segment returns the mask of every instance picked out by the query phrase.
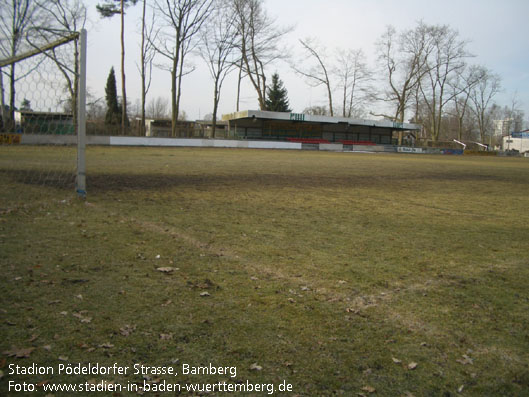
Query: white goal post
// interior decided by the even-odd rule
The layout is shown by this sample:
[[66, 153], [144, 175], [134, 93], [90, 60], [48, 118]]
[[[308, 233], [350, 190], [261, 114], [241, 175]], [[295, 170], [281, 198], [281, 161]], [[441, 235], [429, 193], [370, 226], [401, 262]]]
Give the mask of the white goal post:
[[87, 33], [85, 29], [82, 29], [80, 33], [80, 48], [79, 61], [78, 100], [77, 104], [78, 108], [77, 133], [77, 161], [76, 190], [78, 195], [83, 198], [86, 198], [86, 158], [85, 154], [86, 142], [86, 79], [87, 45]]

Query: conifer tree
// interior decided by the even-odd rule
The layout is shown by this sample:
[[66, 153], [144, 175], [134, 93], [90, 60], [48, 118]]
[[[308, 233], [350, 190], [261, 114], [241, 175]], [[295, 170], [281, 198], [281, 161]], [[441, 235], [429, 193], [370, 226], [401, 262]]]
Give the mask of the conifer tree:
[[117, 95], [116, 80], [115, 75], [114, 68], [112, 67], [108, 76], [105, 91], [106, 96], [107, 110], [105, 118], [105, 124], [119, 124], [121, 120], [121, 113], [119, 107]]
[[289, 107], [289, 101], [287, 95], [287, 91], [285, 87], [284, 89], [283, 82], [279, 79], [279, 75], [276, 73], [272, 75], [272, 84], [268, 91], [267, 99], [265, 101], [267, 111], [286, 112], [290, 112], [291, 110]]

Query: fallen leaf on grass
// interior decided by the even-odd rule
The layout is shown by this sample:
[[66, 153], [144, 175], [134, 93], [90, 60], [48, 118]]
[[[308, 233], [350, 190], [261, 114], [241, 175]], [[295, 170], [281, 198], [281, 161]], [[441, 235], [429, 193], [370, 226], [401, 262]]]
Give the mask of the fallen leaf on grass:
[[414, 362], [410, 362], [407, 367], [408, 367], [409, 370], [415, 370], [417, 368], [418, 364]]
[[466, 365], [468, 364], [473, 365], [473, 359], [467, 355], [465, 354], [466, 355], [462, 355], [463, 359], [457, 359], [456, 362], [463, 364], [461, 365]]
[[124, 327], [120, 328], [120, 334], [123, 336], [129, 336], [136, 328], [136, 326], [125, 325]]
[[156, 270], [163, 273], [172, 273], [173, 271], [178, 270], [178, 268], [170, 267], [160, 267], [156, 269]]
[[92, 319], [91, 317], [85, 317], [84, 315], [80, 313], [75, 312], [71, 315], [77, 318], [82, 322], [80, 323], [90, 323]]
[[173, 335], [172, 333], [166, 334], [161, 333], [160, 336], [159, 334], [161, 340], [171, 340], [173, 339]]
[[19, 349], [15, 347], [14, 347], [10, 350], [4, 351], [3, 354], [8, 356], [9, 357], [24, 358], [28, 358], [35, 348], [31, 347], [32, 348]]
[[68, 357], [64, 356], [59, 356], [58, 359], [62, 361], [68, 361]]
[[114, 347], [114, 345], [108, 342], [104, 343], [100, 345], [98, 345], [98, 347], [106, 349], [109, 349]]
[[401, 364], [402, 362], [402, 361], [394, 357], [393, 356], [392, 361], [396, 364]]
[[203, 292], [199, 294], [201, 295], [199, 296], [204, 297], [208, 297], [211, 295], [207, 292]]
[[376, 389], [374, 387], [367, 385], [363, 387], [362, 390], [369, 393], [375, 393], [376, 391]]
[[253, 371], [260, 371], [262, 370], [262, 366], [261, 366], [256, 363], [254, 363], [250, 365], [249, 369]]

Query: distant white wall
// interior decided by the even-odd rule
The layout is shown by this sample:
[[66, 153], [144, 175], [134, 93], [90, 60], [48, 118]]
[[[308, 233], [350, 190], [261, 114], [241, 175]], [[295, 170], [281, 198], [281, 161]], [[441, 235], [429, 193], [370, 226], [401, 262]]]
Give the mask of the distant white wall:
[[343, 151], [343, 144], [339, 143], [330, 143], [326, 144], [324, 143], [320, 143], [319, 146], [319, 150], [326, 151]]
[[286, 149], [301, 150], [301, 143], [264, 141], [227, 140], [211, 139], [184, 139], [180, 138], [128, 137], [110, 137], [110, 145], [123, 146], [154, 146], [177, 147], [208, 147], [231, 148], [249, 148], [272, 149]]
[[503, 150], [507, 151], [508, 150], [516, 150], [520, 152], [521, 153], [528, 152], [529, 150], [529, 138], [524, 137], [520, 138], [515, 138], [511, 136], [506, 136], [504, 137], [503, 138]]

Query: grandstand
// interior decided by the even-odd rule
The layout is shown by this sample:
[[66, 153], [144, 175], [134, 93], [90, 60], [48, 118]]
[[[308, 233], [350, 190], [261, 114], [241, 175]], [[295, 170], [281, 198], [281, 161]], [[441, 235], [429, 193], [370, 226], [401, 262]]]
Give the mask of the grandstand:
[[397, 123], [389, 121], [382, 121], [311, 115], [294, 113], [259, 111], [246, 110], [239, 112], [223, 115], [223, 120], [228, 122], [229, 135], [242, 139], [261, 140], [275, 140], [295, 142], [306, 144], [342, 143], [344, 145], [388, 145], [393, 144], [393, 131], [420, 131], [421, 125], [406, 123]]

